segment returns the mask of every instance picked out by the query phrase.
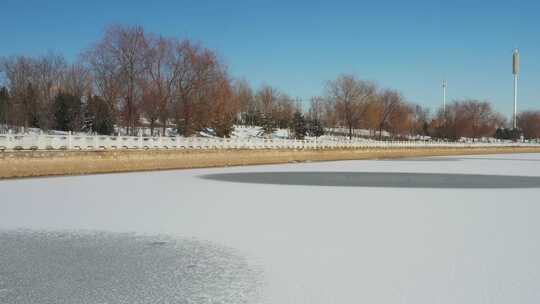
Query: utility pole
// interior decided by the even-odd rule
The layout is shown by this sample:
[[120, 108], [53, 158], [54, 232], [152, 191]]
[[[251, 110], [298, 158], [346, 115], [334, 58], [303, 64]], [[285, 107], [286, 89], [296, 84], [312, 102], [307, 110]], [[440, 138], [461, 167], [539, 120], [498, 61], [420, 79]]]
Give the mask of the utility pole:
[[514, 86], [514, 96], [513, 117], [513, 129], [517, 129], [517, 106], [518, 84], [518, 78], [520, 66], [519, 61], [519, 50], [515, 48], [513, 55], [513, 64]]
[[442, 83], [443, 93], [443, 112], [446, 113], [446, 95], [447, 81], [445, 80], [444, 79]]

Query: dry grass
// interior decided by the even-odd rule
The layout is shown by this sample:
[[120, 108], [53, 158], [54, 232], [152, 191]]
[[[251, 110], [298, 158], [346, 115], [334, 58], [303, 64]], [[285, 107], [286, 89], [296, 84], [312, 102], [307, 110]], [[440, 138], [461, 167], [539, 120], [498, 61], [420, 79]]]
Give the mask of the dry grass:
[[219, 150], [195, 151], [167, 150], [97, 151], [42, 151], [8, 152], [0, 153], [0, 178], [9, 178], [60, 175], [74, 175], [119, 172], [215, 167], [266, 164], [312, 161], [349, 160], [413, 157], [432, 156], [485, 154], [512, 153], [540, 153], [540, 148], [409, 148], [396, 148], [384, 149], [331, 150]]

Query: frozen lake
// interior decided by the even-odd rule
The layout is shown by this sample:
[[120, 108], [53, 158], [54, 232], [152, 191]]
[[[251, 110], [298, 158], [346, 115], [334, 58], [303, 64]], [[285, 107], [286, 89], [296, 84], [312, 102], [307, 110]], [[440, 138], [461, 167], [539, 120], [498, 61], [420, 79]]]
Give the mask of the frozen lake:
[[81, 176], [0, 181], [0, 303], [71, 303], [427, 303], [539, 303], [540, 297], [540, 153], [368, 161], [351, 161]]

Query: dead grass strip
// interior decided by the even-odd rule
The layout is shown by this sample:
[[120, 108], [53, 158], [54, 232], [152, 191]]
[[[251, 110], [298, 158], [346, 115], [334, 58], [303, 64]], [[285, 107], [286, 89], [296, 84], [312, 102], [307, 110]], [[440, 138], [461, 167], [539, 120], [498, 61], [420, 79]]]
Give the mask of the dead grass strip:
[[408, 148], [366, 149], [312, 150], [185, 150], [139, 150], [97, 151], [32, 151], [4, 152], [0, 153], [0, 179], [13, 178], [64, 175], [76, 175], [121, 172], [161, 170], [237, 166], [288, 163], [295, 162], [375, 159], [436, 156], [519, 153], [540, 153], [540, 148], [524, 147], [498, 147], [496, 148]]

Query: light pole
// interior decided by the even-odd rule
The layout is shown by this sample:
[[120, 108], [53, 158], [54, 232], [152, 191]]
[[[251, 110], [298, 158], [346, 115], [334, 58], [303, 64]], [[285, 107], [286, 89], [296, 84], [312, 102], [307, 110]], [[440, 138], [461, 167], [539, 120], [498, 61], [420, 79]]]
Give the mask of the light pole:
[[520, 65], [519, 62], [519, 50], [515, 48], [513, 55], [513, 64], [514, 86], [514, 95], [513, 116], [513, 129], [517, 129], [517, 106], [518, 84], [518, 78]]

